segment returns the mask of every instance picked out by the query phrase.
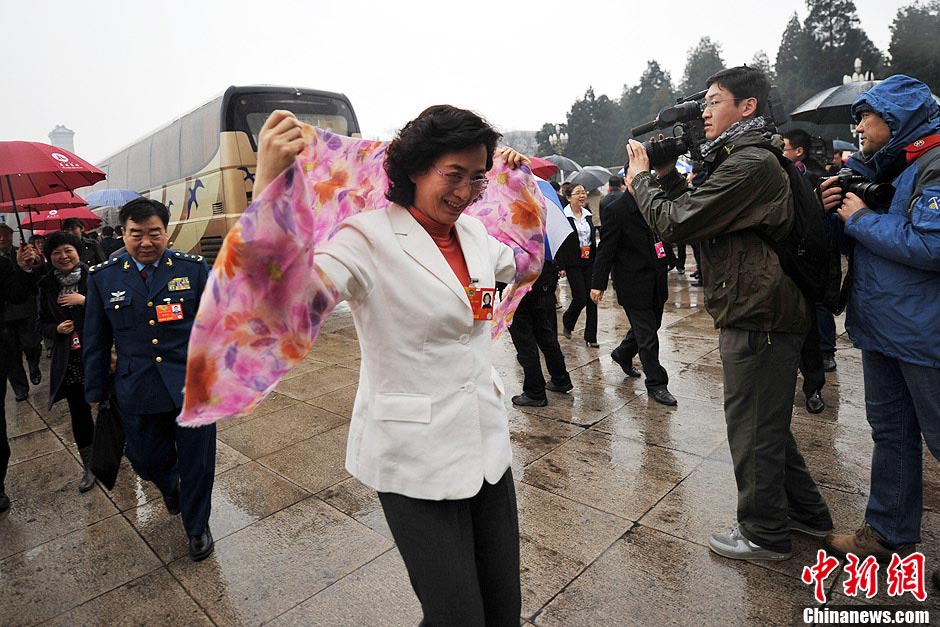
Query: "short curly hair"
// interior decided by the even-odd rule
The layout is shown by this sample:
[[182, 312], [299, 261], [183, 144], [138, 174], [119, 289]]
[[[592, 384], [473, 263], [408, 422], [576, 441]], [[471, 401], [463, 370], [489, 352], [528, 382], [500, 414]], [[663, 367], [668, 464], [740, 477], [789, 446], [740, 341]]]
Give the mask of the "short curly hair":
[[426, 109], [416, 118], [405, 125], [390, 144], [387, 150], [384, 168], [389, 179], [389, 187], [385, 194], [387, 199], [406, 208], [414, 203], [415, 186], [410, 177], [427, 171], [439, 156], [481, 145], [485, 146], [487, 152], [486, 169], [492, 168], [494, 151], [501, 136], [486, 120], [473, 112], [448, 105], [436, 105]]
[[46, 239], [43, 251], [46, 259], [51, 259], [52, 253], [55, 249], [63, 245], [70, 245], [77, 251], [80, 258], [82, 251], [82, 244], [80, 239], [70, 233], [63, 231], [58, 231], [49, 234]]

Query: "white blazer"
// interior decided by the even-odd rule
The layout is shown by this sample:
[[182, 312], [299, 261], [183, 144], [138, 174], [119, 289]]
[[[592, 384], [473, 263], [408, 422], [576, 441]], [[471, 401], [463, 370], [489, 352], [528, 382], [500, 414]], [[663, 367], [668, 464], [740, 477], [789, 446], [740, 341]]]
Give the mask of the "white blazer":
[[[330, 241], [316, 252], [315, 262], [336, 286], [341, 300], [349, 301], [360, 343], [361, 370], [347, 445], [346, 470], [376, 491], [398, 493], [409, 497], [434, 500], [470, 498], [478, 492], [484, 479], [494, 485], [511, 465], [511, 449], [502, 382], [491, 363], [490, 322], [474, 322], [466, 292], [432, 238], [405, 208], [393, 204], [386, 210], [369, 211], [347, 219]], [[477, 219], [461, 215], [455, 227], [471, 278], [480, 287], [494, 287], [495, 281], [512, 282], [515, 270], [513, 250], [491, 237]]]

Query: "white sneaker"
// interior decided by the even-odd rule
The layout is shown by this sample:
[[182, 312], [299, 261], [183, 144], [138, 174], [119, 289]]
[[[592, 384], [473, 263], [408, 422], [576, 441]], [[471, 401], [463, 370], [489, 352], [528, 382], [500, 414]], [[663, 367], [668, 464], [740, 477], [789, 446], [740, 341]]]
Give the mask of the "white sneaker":
[[724, 557], [732, 559], [757, 560], [782, 560], [791, 559], [791, 552], [782, 553], [763, 548], [744, 537], [737, 526], [726, 533], [716, 533], [711, 535], [708, 542], [709, 548], [714, 552]]

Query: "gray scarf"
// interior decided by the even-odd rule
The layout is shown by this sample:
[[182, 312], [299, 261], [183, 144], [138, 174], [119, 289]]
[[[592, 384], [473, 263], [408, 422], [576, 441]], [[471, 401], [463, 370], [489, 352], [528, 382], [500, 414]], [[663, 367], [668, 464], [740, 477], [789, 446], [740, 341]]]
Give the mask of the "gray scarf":
[[78, 290], [78, 283], [81, 278], [81, 266], [77, 264], [71, 272], [63, 272], [59, 270], [54, 270], [54, 275], [60, 286], [59, 296], [77, 292]]
[[749, 120], [743, 120], [734, 123], [713, 140], [704, 142], [701, 146], [701, 153], [703, 158], [714, 152], [720, 147], [734, 139], [748, 132], [757, 130], [762, 131], [769, 130], [773, 131], [773, 125], [769, 123], [763, 116], [758, 116]]

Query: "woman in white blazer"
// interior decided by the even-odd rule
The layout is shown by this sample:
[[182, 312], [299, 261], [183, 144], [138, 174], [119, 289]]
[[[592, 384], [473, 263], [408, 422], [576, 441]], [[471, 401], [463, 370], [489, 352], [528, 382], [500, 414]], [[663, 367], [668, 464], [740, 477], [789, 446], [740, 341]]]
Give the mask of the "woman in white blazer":
[[[346, 469], [376, 491], [424, 612], [423, 625], [519, 625], [521, 610], [517, 506], [510, 467], [511, 453], [502, 382], [492, 366], [490, 324], [484, 319], [476, 322], [467, 287], [489, 293], [497, 282], [511, 282], [515, 271], [513, 251], [490, 236], [479, 221], [462, 213], [482, 193], [500, 135], [475, 113], [444, 105], [429, 108], [406, 125], [388, 148], [385, 166], [391, 184], [385, 196], [394, 203], [386, 210], [368, 211], [347, 219], [315, 256], [318, 273], [351, 307], [361, 348], [361, 371], [347, 446]], [[296, 119], [287, 112], [274, 112], [261, 131], [255, 194], [291, 163], [304, 145]], [[514, 167], [527, 160], [514, 151], [502, 148], [505, 159]]]

